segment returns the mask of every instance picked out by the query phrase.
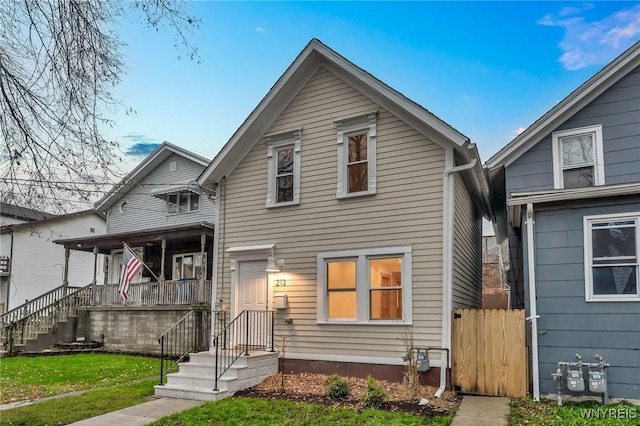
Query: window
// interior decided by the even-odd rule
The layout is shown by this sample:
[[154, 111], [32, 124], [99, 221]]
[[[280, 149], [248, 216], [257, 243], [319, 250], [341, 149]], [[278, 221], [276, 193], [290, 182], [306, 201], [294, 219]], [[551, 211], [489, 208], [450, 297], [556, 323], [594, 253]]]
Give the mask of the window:
[[293, 131], [266, 136], [268, 165], [268, 184], [266, 206], [270, 207], [299, 204], [300, 196], [300, 163], [301, 129]]
[[167, 195], [167, 205], [168, 213], [171, 214], [183, 213], [187, 212], [196, 211], [199, 209], [199, 194], [193, 193], [189, 191], [176, 193]]
[[640, 277], [638, 256], [640, 239], [640, 212], [626, 215], [613, 215], [589, 216], [584, 218], [585, 240], [585, 288], [587, 301], [617, 301], [640, 300], [640, 293], [638, 287], [638, 282]]
[[318, 253], [318, 322], [366, 323], [379, 324], [384, 323], [395, 324], [399, 322], [410, 323], [411, 319], [411, 247], [393, 247], [389, 248], [366, 249], [336, 252]]
[[605, 184], [602, 139], [602, 125], [585, 127], [555, 132], [552, 133], [552, 137], [554, 164], [554, 183], [556, 189], [588, 187]]
[[376, 193], [376, 121], [377, 112], [367, 114], [336, 121], [338, 152], [338, 172], [337, 197], [342, 198], [372, 194]]
[[172, 280], [182, 280], [199, 279], [201, 274], [204, 273], [206, 278], [206, 253], [204, 256], [200, 253], [186, 253], [188, 254], [173, 255], [173, 271]]

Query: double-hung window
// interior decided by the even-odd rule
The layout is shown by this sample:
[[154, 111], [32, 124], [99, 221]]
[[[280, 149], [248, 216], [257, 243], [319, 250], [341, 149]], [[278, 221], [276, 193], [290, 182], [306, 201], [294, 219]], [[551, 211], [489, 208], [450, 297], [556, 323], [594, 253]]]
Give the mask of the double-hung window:
[[386, 248], [366, 249], [318, 253], [318, 323], [371, 323], [375, 324], [394, 323], [411, 323], [411, 247], [392, 247]]
[[585, 216], [584, 220], [585, 256], [585, 289], [587, 301], [627, 301], [631, 300], [640, 301], [640, 292], [637, 284], [640, 279], [640, 271], [638, 255], [640, 251], [640, 212], [631, 214], [615, 215]]
[[552, 132], [552, 138], [554, 169], [554, 180], [555, 188], [562, 189], [587, 187], [605, 184], [603, 152], [602, 125]]
[[180, 192], [167, 195], [167, 210], [169, 214], [173, 214], [189, 212], [199, 210], [199, 194], [194, 193], [189, 191]]
[[300, 201], [300, 159], [301, 137], [301, 129], [274, 135], [269, 135], [265, 137], [267, 144], [268, 182], [266, 206], [271, 207], [298, 204]]
[[377, 111], [372, 113], [351, 117], [336, 121], [338, 153], [338, 172], [337, 197], [342, 198], [372, 194], [376, 194], [376, 146], [377, 132], [376, 125]]

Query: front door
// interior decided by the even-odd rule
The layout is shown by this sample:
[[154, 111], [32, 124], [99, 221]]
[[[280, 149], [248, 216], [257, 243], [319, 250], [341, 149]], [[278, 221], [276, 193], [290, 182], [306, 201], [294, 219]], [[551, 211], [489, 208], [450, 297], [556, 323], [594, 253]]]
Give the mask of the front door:
[[239, 263], [239, 270], [237, 298], [238, 315], [244, 311], [250, 311], [243, 318], [239, 325], [240, 330], [236, 330], [236, 342], [243, 345], [246, 341], [246, 332], [248, 329], [250, 346], [265, 346], [264, 339], [266, 335], [269, 317], [265, 311], [268, 309], [267, 286], [267, 273], [265, 270], [267, 266], [266, 261], [243, 261]]

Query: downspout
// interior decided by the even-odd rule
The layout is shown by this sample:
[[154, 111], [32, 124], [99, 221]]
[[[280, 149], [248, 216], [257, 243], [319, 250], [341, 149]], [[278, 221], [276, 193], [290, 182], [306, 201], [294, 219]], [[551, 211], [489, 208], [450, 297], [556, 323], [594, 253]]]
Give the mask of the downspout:
[[531, 322], [532, 371], [533, 391], [533, 398], [536, 402], [540, 402], [539, 376], [538, 353], [538, 340], [537, 321], [538, 317], [537, 312], [535, 274], [534, 239], [534, 214], [533, 203], [527, 204], [526, 219], [527, 251], [528, 280], [529, 284], [529, 305], [530, 307], [529, 316], [525, 319]]
[[[473, 168], [477, 161], [474, 157], [469, 163], [448, 168], [443, 172], [443, 270], [442, 293], [442, 347], [447, 349], [447, 353], [446, 357], [450, 358], [451, 341], [452, 281], [453, 247], [454, 229], [453, 224], [455, 204], [454, 202], [455, 186], [452, 174]], [[445, 390], [447, 385], [447, 370], [446, 365], [451, 365], [450, 360], [443, 362], [441, 354], [440, 379], [440, 385], [433, 397], [439, 398]], [[447, 165], [453, 162], [453, 150], [447, 150], [445, 156]]]
[[219, 229], [220, 221], [220, 197], [221, 193], [220, 188], [220, 182], [213, 199], [215, 209], [213, 242], [212, 255], [212, 278], [211, 323], [210, 352], [211, 351], [215, 350], [213, 339], [215, 337], [216, 323], [218, 319], [216, 313], [219, 308], [217, 308], [218, 296], [218, 281], [219, 243], [220, 227]]

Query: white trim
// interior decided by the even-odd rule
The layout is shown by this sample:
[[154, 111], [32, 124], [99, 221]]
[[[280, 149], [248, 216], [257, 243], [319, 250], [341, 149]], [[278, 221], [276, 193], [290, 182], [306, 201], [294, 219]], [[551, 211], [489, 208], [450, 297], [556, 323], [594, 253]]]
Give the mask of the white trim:
[[[412, 246], [398, 246], [394, 247], [379, 247], [368, 249], [361, 249], [317, 252], [317, 311], [316, 324], [323, 325], [327, 324], [360, 325], [411, 325], [413, 320], [412, 303]], [[402, 257], [402, 320], [370, 320], [369, 303], [369, 288], [370, 280], [367, 260], [380, 256], [397, 256]], [[356, 293], [357, 305], [356, 320], [328, 320], [326, 293], [327, 284], [325, 262], [333, 259], [355, 259], [357, 271]]]
[[[299, 353], [287, 351], [285, 355], [286, 359], [295, 359], [313, 361], [345, 362], [352, 363], [376, 364], [385, 365], [394, 365], [403, 366], [405, 363], [401, 356], [395, 357], [380, 357], [353, 355], [331, 354], [305, 353]], [[440, 367], [442, 362], [438, 359], [430, 359], [430, 365], [434, 367]]]
[[254, 251], [265, 250], [271, 250], [275, 248], [276, 244], [262, 244], [264, 245], [242, 246], [231, 247], [226, 250], [227, 253], [237, 253]]
[[535, 262], [534, 225], [534, 209], [532, 203], [527, 204], [526, 219], [527, 253], [528, 280], [529, 288], [529, 303], [530, 309], [528, 318], [531, 322], [531, 339], [532, 369], [533, 397], [534, 401], [540, 402], [540, 392], [538, 354], [537, 308]]
[[[202, 269], [202, 264], [207, 265], [207, 254], [205, 251], [204, 258], [201, 258], [201, 262], [200, 266], [196, 266], [195, 261], [197, 256], [202, 256], [204, 254], [202, 252], [188, 252], [186, 253], [180, 253], [172, 255], [171, 272], [172, 280], [179, 280], [183, 278], [178, 277], [177, 279], [175, 276], [176, 260], [178, 257], [193, 256], [193, 266], [192, 264], [194, 274], [197, 277], [191, 277], [194, 278], [202, 279], [206, 280], [206, 267], [204, 268], [205, 276], [204, 278], [198, 277], [203, 268]], [[179, 272], [181, 276], [183, 271], [183, 270]], [[182, 264], [184, 270], [184, 260]], [[196, 267], [198, 268], [196, 271]]]
[[563, 138], [588, 134], [593, 136], [593, 165], [594, 171], [593, 182], [594, 186], [600, 186], [605, 184], [604, 160], [603, 147], [603, 140], [602, 125], [589, 126], [558, 131], [552, 133], [553, 170], [554, 172], [554, 187], [557, 189], [564, 189], [564, 184], [563, 173], [566, 168], [563, 166], [562, 157], [561, 143]]
[[212, 312], [211, 319], [210, 343], [209, 346], [211, 351], [215, 350], [213, 343], [214, 336], [214, 331], [217, 330], [216, 324], [217, 320], [217, 315], [213, 314], [216, 304], [218, 301], [218, 272], [219, 252], [220, 218], [220, 203], [221, 193], [220, 189], [222, 185], [218, 184], [214, 204], [215, 211], [214, 226], [215, 231], [213, 237], [213, 253], [212, 276], [212, 293], [211, 308]]
[[631, 195], [635, 195], [640, 193], [640, 183], [631, 183], [633, 184], [610, 185], [593, 187], [544, 191], [516, 193], [512, 193], [507, 202], [507, 206], [514, 206], [525, 205], [530, 203], [537, 204], [551, 202], [608, 197]]
[[[584, 216], [583, 221], [584, 255], [584, 262], [585, 302], [636, 302], [640, 301], [640, 212], [629, 212], [627, 213], [594, 215]], [[613, 221], [633, 220], [635, 223], [636, 237], [636, 261], [632, 265], [636, 267], [636, 294], [624, 294], [616, 295], [612, 294], [602, 295], [596, 295], [593, 293], [592, 258], [593, 253], [592, 236], [592, 222], [604, 222], [608, 220]]]
[[[356, 197], [366, 195], [371, 195], [376, 193], [376, 155], [377, 133], [377, 110], [369, 113], [333, 121], [335, 122], [337, 133], [338, 159], [338, 176], [336, 194], [337, 198], [345, 198]], [[367, 134], [367, 170], [368, 174], [366, 191], [351, 193], [348, 190], [348, 138], [351, 136], [360, 135]]]
[[[274, 134], [267, 135], [263, 138], [267, 144], [268, 181], [267, 185], [266, 206], [267, 208], [295, 205], [300, 204], [300, 193], [301, 137], [302, 129], [295, 129], [295, 130]], [[293, 200], [286, 202], [277, 202], [276, 192], [277, 190], [276, 184], [277, 162], [276, 158], [278, 150], [285, 148], [293, 148]]]

